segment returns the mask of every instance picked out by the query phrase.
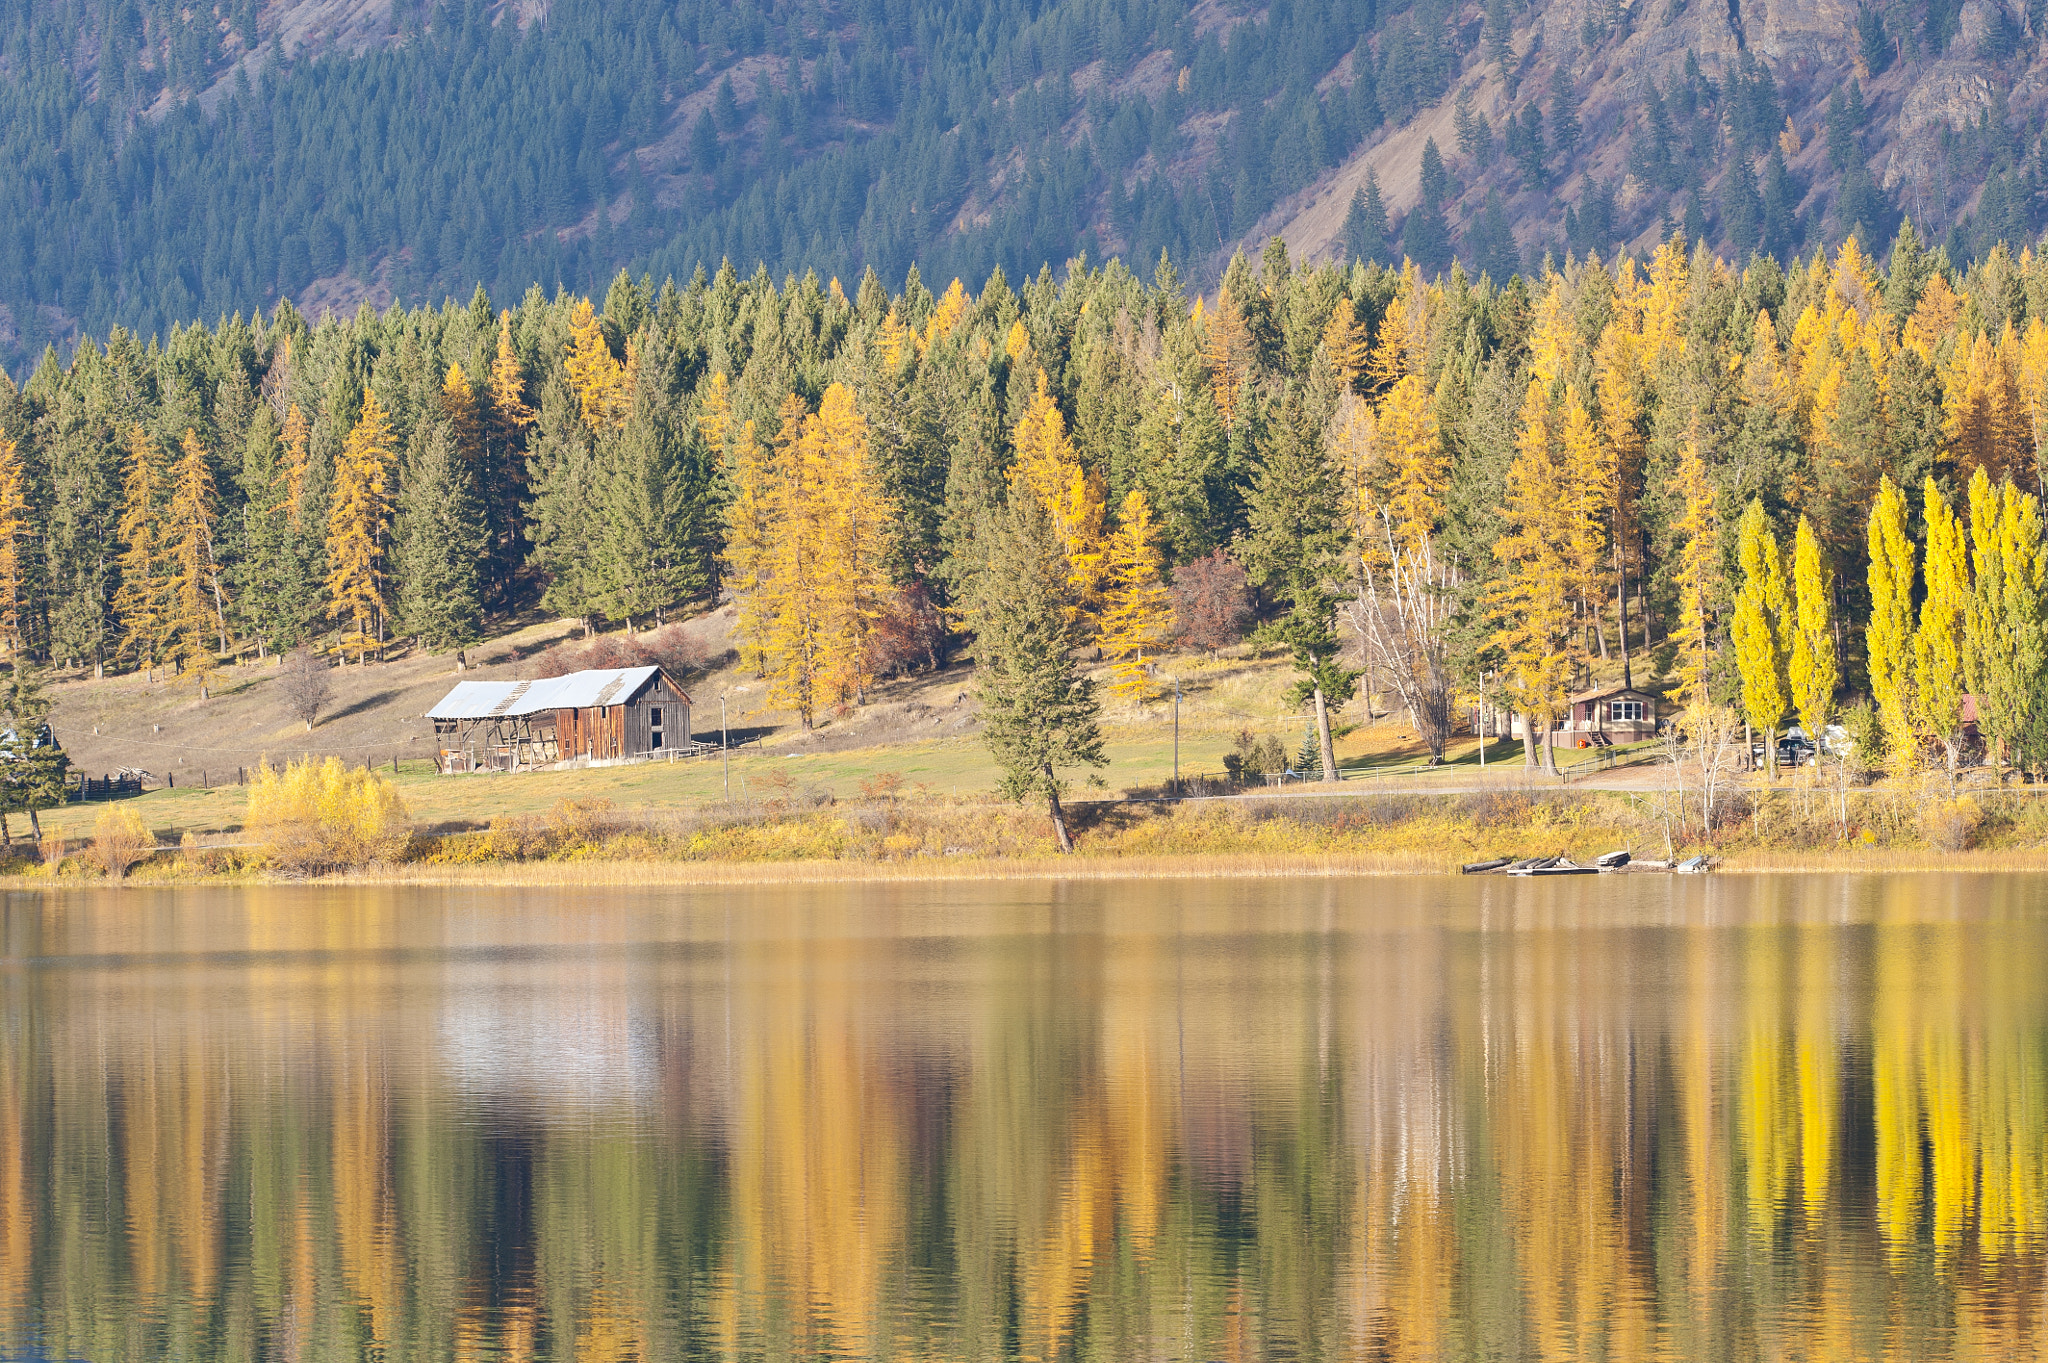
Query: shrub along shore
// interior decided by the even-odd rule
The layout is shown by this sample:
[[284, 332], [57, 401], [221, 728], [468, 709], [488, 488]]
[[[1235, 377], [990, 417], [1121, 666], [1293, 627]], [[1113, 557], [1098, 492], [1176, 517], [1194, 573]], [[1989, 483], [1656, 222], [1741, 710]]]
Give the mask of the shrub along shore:
[[2048, 803], [2027, 786], [1953, 794], [1944, 780], [1843, 789], [1793, 779], [1720, 791], [1708, 822], [1696, 792], [1506, 788], [1468, 795], [1380, 791], [1331, 797], [1274, 796], [1195, 801], [1101, 801], [1070, 806], [1075, 852], [1057, 853], [1042, 809], [892, 793], [844, 803], [785, 798], [682, 810], [622, 810], [605, 801], [562, 801], [546, 814], [499, 818], [483, 829], [412, 830], [397, 795], [372, 775], [332, 762], [295, 766], [257, 782], [243, 829], [168, 843], [121, 804], [107, 806], [90, 839], [47, 843], [3, 868], [21, 886], [123, 879], [145, 884], [330, 880], [474, 884], [637, 884], [1032, 876], [1310, 875], [1453, 872], [1463, 863], [1497, 857], [1590, 856], [1618, 848], [1657, 861], [1706, 853], [1725, 869], [2048, 869]]

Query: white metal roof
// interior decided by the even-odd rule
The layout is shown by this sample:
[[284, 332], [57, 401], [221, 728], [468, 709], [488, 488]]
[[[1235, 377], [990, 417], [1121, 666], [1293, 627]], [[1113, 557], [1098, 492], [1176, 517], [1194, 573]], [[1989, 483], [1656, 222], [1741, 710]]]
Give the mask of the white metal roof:
[[658, 667], [585, 670], [554, 678], [518, 681], [460, 681], [427, 714], [427, 718], [460, 720], [528, 716], [543, 712], [627, 703], [659, 673]]

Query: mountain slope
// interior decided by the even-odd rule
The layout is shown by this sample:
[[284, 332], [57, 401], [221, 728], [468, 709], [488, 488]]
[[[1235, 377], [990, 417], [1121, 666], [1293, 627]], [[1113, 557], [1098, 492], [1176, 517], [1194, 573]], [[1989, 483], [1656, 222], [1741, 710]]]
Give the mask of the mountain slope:
[[[145, 332], [290, 299], [311, 312], [468, 294], [480, 281], [503, 303], [535, 282], [594, 292], [621, 266], [680, 277], [719, 261], [841, 276], [1028, 274], [1078, 253], [1118, 254], [1147, 271], [1163, 250], [1206, 284], [1236, 247], [1282, 234], [1299, 255], [1410, 254], [1505, 273], [1561, 251], [1639, 249], [1676, 227], [1731, 251], [1797, 252], [1861, 226], [1883, 241], [1901, 211], [1964, 254], [2040, 228], [2041, 112], [2048, 90], [2040, 14], [1977, 0], [1891, 4], [1881, 14], [1832, 0], [1562, 0], [1517, 8], [1507, 0], [1271, 0], [996, 0], [688, 0], [662, 8], [613, 0], [231, 0], [181, 7], [158, 0], [0, 0], [0, 148], [17, 171], [0, 188], [0, 361], [18, 373], [45, 347], [120, 324]], [[1352, 207], [1371, 172], [1390, 215], [1385, 234]], [[1446, 159], [1441, 182], [1420, 173], [1431, 140]], [[1443, 229], [1404, 223], [1427, 196]]]

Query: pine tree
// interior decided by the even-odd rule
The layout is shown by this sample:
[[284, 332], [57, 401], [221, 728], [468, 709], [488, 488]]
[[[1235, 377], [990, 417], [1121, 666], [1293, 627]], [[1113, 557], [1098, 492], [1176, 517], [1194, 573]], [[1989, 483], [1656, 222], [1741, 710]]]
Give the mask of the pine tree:
[[1426, 141], [1422, 157], [1420, 172], [1423, 187], [1420, 202], [1407, 219], [1403, 229], [1403, 249], [1425, 273], [1436, 274], [1448, 269], [1453, 251], [1450, 227], [1445, 215], [1445, 205], [1449, 196], [1448, 176], [1433, 138]]
[[367, 389], [359, 417], [336, 460], [327, 534], [328, 574], [325, 585], [333, 617], [352, 628], [342, 647], [356, 647], [359, 663], [366, 662], [369, 649], [381, 643], [387, 602], [385, 557], [392, 510], [390, 484], [396, 447], [390, 419], [373, 389]]
[[547, 576], [541, 604], [554, 613], [581, 620], [587, 633], [592, 615], [598, 610], [599, 589], [594, 576], [594, 542], [601, 528], [590, 511], [600, 493], [599, 471], [592, 451], [591, 432], [582, 420], [573, 396], [559, 379], [552, 378], [543, 386], [540, 412], [530, 444], [528, 467], [533, 496], [527, 510], [527, 534], [533, 546], [529, 561]]
[[703, 590], [707, 579], [696, 546], [699, 517], [709, 512], [693, 494], [690, 457], [696, 444], [667, 372], [673, 357], [668, 340], [656, 335], [648, 357], [648, 366], [623, 423], [601, 437], [598, 461], [602, 523], [592, 547], [592, 571], [602, 612], [629, 625], [651, 616], [658, 624], [669, 608]]
[[[772, 602], [766, 591], [772, 572], [772, 529], [770, 517], [774, 501], [774, 479], [778, 461], [761, 447], [750, 420], [731, 443], [729, 477], [733, 491], [726, 509], [725, 579], [737, 602], [737, 633], [750, 649], [757, 676], [766, 673], [765, 646]], [[776, 450], [799, 439], [806, 408], [793, 393], [783, 400]]]
[[1150, 505], [1142, 490], [1134, 489], [1126, 495], [1119, 512], [1119, 524], [1109, 540], [1106, 556], [1107, 588], [1096, 642], [1112, 662], [1112, 694], [1135, 705], [1144, 699], [1149, 656], [1165, 646], [1171, 634], [1172, 610], [1169, 594], [1161, 578], [1162, 565]]
[[399, 620], [404, 628], [436, 651], [464, 648], [482, 638], [481, 572], [488, 550], [474, 464], [460, 452], [459, 440], [451, 422], [424, 425], [416, 431], [409, 454], [396, 529]]
[[140, 664], [149, 675], [161, 659], [169, 618], [165, 594], [168, 564], [161, 521], [169, 483], [157, 443], [138, 424], [130, 427], [128, 447], [129, 460], [123, 488], [123, 506], [117, 531], [121, 545], [120, 584], [112, 604], [121, 632], [117, 655]]
[[1791, 618], [1781, 553], [1760, 499], [1753, 499], [1738, 521], [1738, 560], [1742, 577], [1735, 599], [1729, 630], [1741, 681], [1743, 710], [1751, 726], [1762, 733], [1769, 763], [1774, 771], [1777, 730], [1791, 703], [1787, 669], [1790, 653], [1788, 636], [1795, 623]]
[[511, 313], [501, 314], [495, 355], [490, 370], [483, 418], [486, 458], [479, 472], [478, 490], [489, 538], [485, 595], [491, 601], [504, 602], [525, 551], [523, 525], [529, 487], [526, 440], [538, 417], [524, 399], [525, 375], [511, 338]]
[[36, 538], [30, 525], [31, 510], [27, 497], [25, 464], [15, 440], [0, 435], [0, 641], [17, 660], [22, 652], [29, 605], [27, 576]]
[[974, 634], [975, 679], [982, 712], [984, 740], [1002, 772], [1001, 790], [1010, 800], [1045, 799], [1059, 850], [1071, 853], [1073, 842], [1060, 801], [1068, 770], [1106, 765], [1099, 728], [1099, 706], [1091, 685], [1073, 662], [1075, 605], [1061, 536], [1041, 500], [1033, 497], [1012, 497], [1006, 509], [985, 523], [975, 551], [982, 562], [964, 611]]
[[0, 738], [0, 831], [4, 831], [5, 812], [28, 812], [32, 835], [38, 843], [43, 838], [38, 811], [63, 805], [70, 797], [66, 780], [70, 762], [49, 721], [52, 707], [44, 688], [44, 674], [24, 658], [17, 656], [7, 681], [0, 685], [0, 721], [5, 727], [4, 738]]
[[207, 453], [192, 429], [187, 428], [172, 476], [173, 487], [165, 519], [169, 581], [166, 597], [169, 614], [165, 622], [166, 660], [176, 665], [182, 676], [205, 690], [217, 668], [219, 654], [226, 652], [225, 604], [214, 546], [216, 499]]
[[1795, 538], [1793, 581], [1794, 613], [1788, 676], [1792, 704], [1808, 739], [1818, 745], [1831, 718], [1835, 691], [1840, 679], [1833, 622], [1834, 581], [1810, 521], [1802, 515]]
[[1915, 552], [1906, 530], [1906, 504], [1900, 489], [1887, 477], [1883, 479], [1868, 525], [1868, 586], [1872, 614], [1865, 635], [1867, 667], [1881, 725], [1893, 759], [1910, 765], [1916, 748], [1912, 716], [1916, 709], [1914, 697], [1912, 600], [1917, 569]]
[[1553, 143], [1558, 150], [1567, 154], [1575, 150], [1580, 137], [1580, 96], [1574, 85], [1568, 68], [1561, 61], [1553, 75], [1550, 117]]
[[1911, 714], [1917, 732], [1943, 743], [1952, 780], [1957, 763], [1965, 679], [1965, 636], [1971, 593], [1964, 537], [1960, 524], [1931, 476], [1925, 480], [1923, 497], [1927, 544], [1922, 570], [1925, 592], [1913, 641], [1913, 706]]
[[1365, 184], [1354, 192], [1343, 228], [1343, 235], [1349, 260], [1362, 264], [1386, 264], [1390, 256], [1388, 216], [1375, 169], [1369, 168]]

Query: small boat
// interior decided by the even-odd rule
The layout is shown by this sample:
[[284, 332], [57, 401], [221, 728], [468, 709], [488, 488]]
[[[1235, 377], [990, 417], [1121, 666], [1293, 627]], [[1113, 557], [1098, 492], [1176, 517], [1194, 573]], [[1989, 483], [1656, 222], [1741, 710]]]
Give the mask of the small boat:
[[1467, 875], [1482, 874], [1498, 871], [1510, 864], [1509, 860], [1504, 858], [1495, 859], [1465, 864], [1460, 867], [1461, 874]]
[[1522, 876], [1576, 875], [1597, 874], [1599, 868], [1592, 865], [1580, 865], [1559, 856], [1539, 860], [1538, 864], [1509, 869], [1508, 874]]
[[1681, 861], [1672, 868], [1675, 872], [1689, 874], [1704, 873], [1710, 869], [1710, 862], [1708, 856], [1700, 855]]
[[1605, 870], [1617, 869], [1629, 864], [1632, 860], [1631, 853], [1625, 850], [1619, 850], [1599, 855], [1594, 860], [1594, 865], [1600, 869]]

